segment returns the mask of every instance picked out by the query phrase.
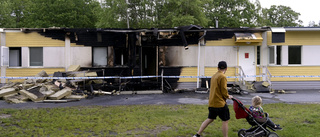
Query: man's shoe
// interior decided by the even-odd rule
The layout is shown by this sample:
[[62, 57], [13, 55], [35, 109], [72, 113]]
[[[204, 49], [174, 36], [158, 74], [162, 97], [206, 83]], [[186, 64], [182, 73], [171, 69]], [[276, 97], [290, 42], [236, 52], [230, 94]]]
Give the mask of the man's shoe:
[[192, 137], [202, 137], [198, 134], [196, 134]]
[[277, 126], [273, 129], [277, 130], [281, 130], [283, 129], [279, 126]]

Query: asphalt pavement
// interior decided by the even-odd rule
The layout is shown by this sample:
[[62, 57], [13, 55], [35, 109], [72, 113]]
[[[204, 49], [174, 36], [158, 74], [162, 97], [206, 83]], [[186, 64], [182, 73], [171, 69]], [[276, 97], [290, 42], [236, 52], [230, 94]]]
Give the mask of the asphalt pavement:
[[[20, 109], [37, 108], [45, 108], [62, 107], [85, 106], [103, 106], [126, 105], [140, 105], [163, 104], [204, 104], [204, 105], [208, 103], [208, 93], [200, 94], [202, 93], [188, 92], [184, 92], [182, 93], [173, 93], [153, 94], [149, 94], [141, 95], [137, 94], [123, 95], [105, 95], [95, 96], [89, 99], [83, 99], [79, 101], [70, 102], [64, 103], [49, 103], [35, 102], [29, 101], [25, 103], [14, 104], [10, 104], [4, 101], [5, 100], [0, 100], [0, 108], [16, 108]], [[246, 105], [250, 105], [252, 97], [257, 95], [262, 97], [264, 104], [273, 103], [320, 103], [320, 90], [300, 90], [298, 91], [294, 91], [290, 93], [280, 94], [282, 93], [272, 93], [274, 94], [266, 93], [251, 93], [244, 95], [234, 94], [232, 95]], [[227, 100], [228, 105], [232, 105], [232, 100]]]

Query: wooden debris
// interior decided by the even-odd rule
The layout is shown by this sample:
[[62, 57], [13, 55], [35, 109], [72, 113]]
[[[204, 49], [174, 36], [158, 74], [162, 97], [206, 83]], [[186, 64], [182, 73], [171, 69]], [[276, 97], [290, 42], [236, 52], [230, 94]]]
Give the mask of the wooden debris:
[[6, 84], [0, 88], [0, 90], [8, 88], [11, 88], [19, 84], [20, 83], [16, 83], [10, 82]]
[[31, 90], [39, 87], [41, 85], [36, 85], [31, 87], [26, 89], [27, 90]]
[[262, 86], [267, 88], [268, 87], [271, 85], [267, 82], [263, 82], [262, 85]]
[[45, 87], [49, 90], [55, 91], [56, 92], [60, 90], [61, 89], [57, 86], [52, 84], [47, 84], [43, 86], [47, 86]]
[[92, 92], [95, 94], [105, 94], [109, 95], [114, 94], [112, 92], [108, 92], [99, 90], [98, 91], [96, 90]]
[[12, 94], [18, 93], [18, 91], [14, 88], [8, 88], [0, 90], [0, 97], [1, 97]]
[[80, 67], [80, 65], [73, 65], [69, 66], [69, 67], [67, 71], [79, 71]]
[[48, 91], [40, 91], [44, 96], [45, 94], [45, 97], [51, 96], [52, 95], [56, 93], [57, 92], [50, 90], [46, 90]]
[[36, 84], [22, 84], [20, 85], [24, 88], [22, 89], [28, 89], [34, 86]]
[[42, 95], [39, 96], [35, 95], [35, 94], [23, 89], [24, 90], [20, 90], [19, 93], [27, 97], [33, 101], [39, 101], [44, 100], [44, 96]]
[[77, 73], [76, 72], [75, 77], [97, 77], [98, 76], [96, 72], [85, 72], [83, 73]]
[[83, 95], [68, 95], [70, 96], [66, 96], [65, 99], [77, 99], [79, 100], [85, 98], [87, 97]]
[[49, 98], [53, 100], [58, 100], [66, 96], [67, 96], [71, 95], [72, 91], [71, 88], [70, 88], [67, 87], [63, 89], [48, 97]]
[[[47, 73], [43, 70], [36, 75], [34, 76], [37, 77], [49, 77]], [[48, 79], [37, 79], [36, 82], [38, 83], [42, 83], [46, 81]]]
[[282, 90], [278, 90], [278, 93], [283, 94], [291, 94], [289, 93], [293, 94], [291, 93], [296, 93], [296, 91], [288, 91]]
[[98, 80], [90, 80], [96, 84], [102, 84], [104, 81], [100, 79]]
[[19, 95], [18, 93], [13, 93], [15, 94], [11, 94], [3, 96], [3, 99], [6, 100], [12, 97]]
[[24, 103], [30, 98], [25, 97], [27, 96], [15, 94], [14, 96], [11, 96], [5, 99], [8, 103]]
[[43, 100], [44, 103], [67, 103], [69, 101], [67, 100]]
[[136, 91], [136, 94], [160, 94], [164, 93], [160, 90], [150, 90], [146, 91]]
[[[82, 79], [76, 80], [56, 79], [50, 80], [46, 78], [42, 79], [28, 79], [21, 83], [17, 82], [13, 82], [9, 81], [7, 84], [0, 88], [0, 97], [10, 103], [21, 103], [26, 101], [31, 100], [35, 102], [42, 102], [61, 103], [75, 101], [85, 98], [90, 94], [90, 95], [94, 94], [109, 95], [115, 94], [119, 95], [121, 92], [114, 90], [111, 92], [99, 90], [96, 90], [92, 92], [86, 92], [81, 90], [80, 88], [92, 84], [104, 84], [104, 80], [99, 79], [95, 80], [90, 80]], [[60, 73], [64, 75], [57, 77], [94, 77], [98, 76], [96, 72], [83, 71], [79, 71], [80, 67], [79, 65], [73, 65], [68, 68], [68, 72], [55, 72], [55, 74]], [[41, 71], [34, 77], [50, 77], [45, 71]], [[93, 86], [92, 88], [90, 91], [93, 91]], [[134, 91], [135, 95], [138, 93]], [[64, 98], [66, 100], [60, 100]]]

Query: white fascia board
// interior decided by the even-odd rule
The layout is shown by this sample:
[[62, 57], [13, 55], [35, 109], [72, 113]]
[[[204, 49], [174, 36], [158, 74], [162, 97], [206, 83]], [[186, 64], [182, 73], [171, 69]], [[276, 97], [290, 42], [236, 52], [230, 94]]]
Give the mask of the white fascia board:
[[320, 28], [314, 27], [302, 27], [298, 28], [300, 27], [294, 28], [295, 27], [291, 28], [285, 28], [286, 31], [320, 31]]
[[272, 27], [270, 28], [272, 32], [285, 33], [286, 31], [286, 29], [282, 27]]

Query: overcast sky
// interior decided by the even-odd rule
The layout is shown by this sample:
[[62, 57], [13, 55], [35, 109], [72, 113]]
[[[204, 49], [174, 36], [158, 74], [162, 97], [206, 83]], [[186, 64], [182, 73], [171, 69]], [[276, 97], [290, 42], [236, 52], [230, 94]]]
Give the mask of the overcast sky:
[[262, 7], [265, 8], [270, 8], [271, 5], [282, 5], [290, 7], [293, 11], [300, 13], [299, 19], [303, 21], [303, 25], [306, 26], [308, 26], [310, 21], [315, 21], [316, 24], [318, 24], [320, 20], [320, 1], [318, 0], [259, 0]]

